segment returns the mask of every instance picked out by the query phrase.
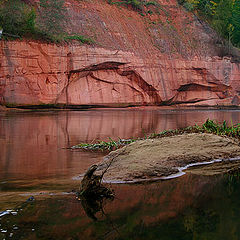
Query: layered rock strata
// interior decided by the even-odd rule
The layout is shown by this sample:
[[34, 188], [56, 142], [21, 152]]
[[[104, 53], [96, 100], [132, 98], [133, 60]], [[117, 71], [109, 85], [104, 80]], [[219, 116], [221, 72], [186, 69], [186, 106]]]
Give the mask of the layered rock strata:
[[136, 55], [132, 52], [117, 51], [94, 47], [75, 45], [67, 45], [61, 46], [31, 42], [10, 42], [0, 41], [0, 100], [1, 104], [27, 105], [49, 104], [80, 105], [96, 105], [113, 106], [136, 105], [164, 105], [185, 103], [208, 105], [238, 105], [240, 89], [240, 64], [232, 63], [229, 58], [214, 57], [203, 60], [170, 59], [163, 55], [157, 55], [144, 58]]

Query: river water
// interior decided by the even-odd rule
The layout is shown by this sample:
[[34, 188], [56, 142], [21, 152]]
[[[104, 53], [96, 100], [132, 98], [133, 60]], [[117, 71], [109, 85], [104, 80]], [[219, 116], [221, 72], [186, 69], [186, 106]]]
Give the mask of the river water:
[[[15, 208], [16, 213], [0, 216], [0, 239], [168, 239], [202, 239], [206, 240], [223, 239], [240, 239], [240, 181], [237, 175], [211, 176], [200, 176], [188, 174], [180, 178], [148, 184], [136, 185], [113, 185], [116, 197], [113, 201], [104, 201], [101, 205], [94, 203], [90, 206], [86, 203], [77, 201], [71, 191], [79, 186], [79, 182], [74, 179], [85, 171], [88, 167], [102, 159], [104, 153], [87, 152], [68, 149], [72, 146], [81, 142], [90, 142], [98, 140], [138, 137], [143, 137], [151, 133], [155, 133], [168, 129], [174, 129], [196, 124], [202, 124], [207, 118], [214, 119], [220, 122], [227, 120], [229, 124], [240, 123], [240, 110], [162, 110], [158, 108], [147, 108], [145, 109], [119, 109], [80, 111], [64, 111], [0, 113], [0, 213], [6, 210]], [[25, 201], [33, 194], [35, 201]]]

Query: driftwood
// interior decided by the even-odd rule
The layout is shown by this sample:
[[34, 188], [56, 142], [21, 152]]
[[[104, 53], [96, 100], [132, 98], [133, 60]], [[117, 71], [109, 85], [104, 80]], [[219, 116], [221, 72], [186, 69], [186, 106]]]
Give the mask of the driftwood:
[[99, 176], [100, 175], [93, 175], [96, 170], [98, 166], [97, 165], [93, 165], [88, 169], [83, 178], [81, 182], [80, 188], [78, 194], [78, 200], [80, 200], [82, 204], [83, 208], [88, 216], [94, 220], [98, 220], [95, 216], [96, 212], [102, 211], [103, 213], [103, 201], [104, 199], [108, 199], [112, 200], [114, 199], [114, 195], [113, 191], [106, 187], [102, 185], [101, 181], [102, 183], [103, 174]]
[[94, 165], [90, 167], [85, 174], [82, 181], [81, 182], [79, 194], [84, 196], [87, 197], [89, 196], [94, 197], [108, 197], [113, 196], [113, 195], [112, 191], [108, 188], [102, 185], [102, 180], [103, 174], [99, 176], [100, 175], [94, 175], [94, 173], [96, 170], [98, 166], [96, 165]]
[[100, 185], [100, 180], [101, 180], [99, 176], [94, 175], [95, 170], [96, 172], [97, 166], [98, 165], [94, 165], [90, 167], [85, 174], [81, 182], [80, 189], [79, 188], [80, 195], [91, 195], [95, 193], [95, 192], [99, 190], [101, 183]]

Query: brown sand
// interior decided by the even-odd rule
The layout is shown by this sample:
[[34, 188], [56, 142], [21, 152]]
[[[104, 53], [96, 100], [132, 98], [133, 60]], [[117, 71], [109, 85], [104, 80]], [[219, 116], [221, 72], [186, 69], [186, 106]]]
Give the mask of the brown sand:
[[[211, 134], [201, 133], [192, 133], [157, 139], [140, 140], [110, 153], [104, 158], [103, 162], [99, 164], [97, 173], [100, 174], [111, 164], [104, 175], [104, 180], [112, 182], [139, 181], [146, 179], [150, 180], [177, 173], [179, 167], [183, 167], [189, 164], [208, 161], [216, 159], [225, 159], [240, 156], [240, 150], [239, 141], [232, 139]], [[221, 169], [225, 169], [224, 165], [229, 164], [229, 161], [225, 161], [226, 164], [218, 164], [217, 173], [221, 172]], [[234, 166], [236, 169], [236, 165], [240, 164], [235, 161]]]

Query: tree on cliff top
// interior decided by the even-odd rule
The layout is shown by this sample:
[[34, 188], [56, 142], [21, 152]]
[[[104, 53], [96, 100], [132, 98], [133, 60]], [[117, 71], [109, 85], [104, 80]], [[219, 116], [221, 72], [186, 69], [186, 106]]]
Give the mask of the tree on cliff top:
[[236, 45], [238, 45], [240, 48], [240, 0], [235, 0], [235, 3], [232, 16], [232, 23], [234, 27], [233, 32], [232, 42]]
[[183, 5], [186, 9], [190, 11], [195, 11], [199, 15], [207, 20], [219, 34], [230, 42], [230, 41], [236, 46], [240, 47], [240, 0], [178, 0], [179, 3]]

